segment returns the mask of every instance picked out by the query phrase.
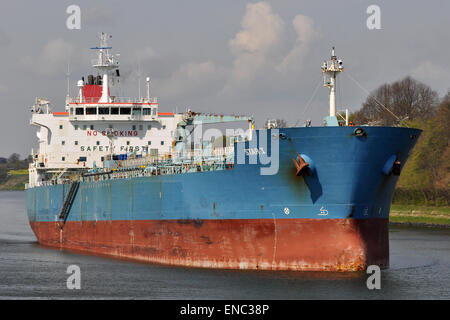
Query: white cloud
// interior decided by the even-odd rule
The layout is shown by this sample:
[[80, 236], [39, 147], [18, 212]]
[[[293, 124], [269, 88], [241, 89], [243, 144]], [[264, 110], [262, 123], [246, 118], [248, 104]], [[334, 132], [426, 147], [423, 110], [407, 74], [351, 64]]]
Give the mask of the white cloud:
[[134, 58], [138, 61], [144, 61], [153, 59], [157, 57], [157, 55], [155, 51], [152, 47], [148, 46], [145, 47], [135, 52]]
[[20, 59], [22, 66], [34, 71], [39, 74], [44, 75], [48, 75], [63, 74], [66, 72], [68, 63], [73, 50], [73, 46], [69, 43], [60, 38], [47, 42], [43, 48], [40, 54], [33, 56], [26, 56]]
[[[137, 66], [139, 64], [142, 78], [147, 69], [152, 79], [152, 91], [171, 102], [184, 98], [204, 99], [213, 97], [222, 101], [234, 101], [234, 98], [255, 95], [262, 96], [278, 91], [292, 83], [292, 73], [286, 74], [282, 71], [298, 68], [298, 64], [305, 56], [314, 40], [320, 34], [314, 26], [311, 18], [298, 14], [292, 22], [296, 37], [290, 39], [286, 36], [285, 23], [279, 15], [273, 12], [271, 6], [265, 2], [247, 4], [245, 13], [241, 21], [241, 29], [228, 42], [229, 48], [233, 58], [231, 66], [222, 66], [209, 59], [198, 62], [182, 62], [176, 61], [167, 67], [170, 57], [158, 53], [150, 46], [146, 46], [132, 53], [133, 71], [128, 74], [122, 74], [124, 80], [129, 82], [138, 77]], [[166, 73], [158, 72], [158, 65], [165, 65]]]
[[246, 13], [241, 23], [242, 29], [241, 31], [237, 33], [234, 39], [230, 40], [229, 44], [232, 52], [238, 55], [243, 52], [252, 53], [262, 53], [268, 50], [276, 43], [281, 32], [283, 30], [284, 24], [283, 20], [277, 15], [273, 13], [269, 4], [264, 2], [260, 2], [258, 3], [248, 4], [246, 8]]
[[267, 58], [273, 48], [278, 44], [284, 29], [284, 22], [280, 16], [272, 12], [270, 5], [264, 1], [247, 5], [245, 14], [241, 22], [242, 30], [238, 32], [234, 38], [229, 41], [229, 46], [235, 57], [229, 81], [223, 92], [229, 92], [233, 86], [241, 86], [249, 83], [261, 70], [267, 62]]
[[300, 66], [309, 51], [312, 42], [320, 36], [320, 32], [315, 29], [312, 18], [302, 15], [298, 15], [294, 18], [292, 23], [297, 35], [297, 38], [294, 46], [291, 50], [287, 55], [277, 67], [277, 70], [284, 73], [288, 71], [293, 69], [297, 69], [296, 72]]
[[185, 97], [194, 94], [201, 94], [205, 95], [205, 92], [212, 93], [210, 92], [215, 92], [223, 85], [224, 73], [224, 69], [215, 65], [212, 61], [208, 60], [200, 63], [189, 63], [183, 64], [167, 79], [162, 81], [159, 89], [157, 90], [159, 95], [166, 96], [172, 98], [179, 96]]

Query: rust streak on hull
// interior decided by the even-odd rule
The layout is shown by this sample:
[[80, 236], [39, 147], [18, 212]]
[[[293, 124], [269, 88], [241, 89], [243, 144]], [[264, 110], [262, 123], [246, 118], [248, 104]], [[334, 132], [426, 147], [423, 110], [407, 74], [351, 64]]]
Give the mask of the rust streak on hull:
[[204, 220], [200, 222], [192, 220], [96, 221], [67, 222], [62, 231], [56, 222], [31, 222], [31, 227], [42, 245], [147, 262], [194, 267], [233, 269], [352, 271], [362, 270], [373, 263], [386, 268], [389, 264], [388, 219], [278, 219], [275, 224], [271, 219]]

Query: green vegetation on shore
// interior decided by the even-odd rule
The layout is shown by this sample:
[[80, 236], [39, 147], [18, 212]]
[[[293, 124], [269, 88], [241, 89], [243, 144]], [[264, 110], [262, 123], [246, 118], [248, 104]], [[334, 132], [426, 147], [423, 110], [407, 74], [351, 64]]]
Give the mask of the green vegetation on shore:
[[28, 181], [28, 167], [29, 159], [21, 160], [20, 159], [19, 155], [14, 153], [8, 158], [0, 158], [0, 190], [24, 190], [25, 185]]
[[435, 226], [437, 225], [450, 227], [450, 207], [446, 206], [445, 207], [427, 206], [405, 205], [397, 205], [393, 204], [391, 207], [390, 216], [390, 222], [405, 224], [420, 225], [425, 225]]

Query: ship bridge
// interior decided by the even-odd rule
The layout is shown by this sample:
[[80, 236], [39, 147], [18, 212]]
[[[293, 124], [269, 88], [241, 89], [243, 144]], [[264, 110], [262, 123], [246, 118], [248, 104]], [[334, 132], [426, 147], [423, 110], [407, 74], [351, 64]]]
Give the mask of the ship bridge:
[[[128, 98], [118, 98], [112, 97], [111, 102], [93, 102], [94, 98], [90, 97], [82, 99], [82, 102], [78, 101], [80, 99], [69, 99], [67, 106], [67, 111], [70, 121], [128, 121], [132, 120], [137, 121], [156, 121], [159, 116], [157, 98], [150, 98], [145, 101], [136, 101], [136, 99]], [[162, 113], [161, 115], [168, 115], [168, 113]]]

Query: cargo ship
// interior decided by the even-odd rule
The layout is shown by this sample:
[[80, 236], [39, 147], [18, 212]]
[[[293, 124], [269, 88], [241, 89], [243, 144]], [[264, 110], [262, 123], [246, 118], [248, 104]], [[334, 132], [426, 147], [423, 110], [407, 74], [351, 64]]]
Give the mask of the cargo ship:
[[[392, 195], [401, 170], [420, 134], [420, 130], [400, 127], [354, 126], [348, 123], [348, 117], [336, 110], [335, 93], [337, 75], [344, 70], [342, 60], [337, 59], [333, 47], [331, 59], [323, 62], [321, 69], [324, 76], [324, 84], [330, 91], [329, 113], [322, 126], [281, 127], [277, 121], [269, 121], [263, 129], [256, 129], [253, 116], [206, 114], [187, 109], [183, 112], [160, 111], [158, 100], [150, 94], [150, 78], [146, 79], [146, 97], [123, 98], [113, 92], [120, 83], [119, 61], [108, 44], [109, 36], [102, 32], [92, 65], [98, 71], [77, 82], [77, 97], [66, 96], [65, 111], [52, 111], [48, 98], [35, 98], [30, 124], [36, 126], [39, 148], [32, 152], [26, 195], [28, 219], [39, 243], [46, 246], [148, 262], [191, 267], [235, 269], [344, 271], [364, 270], [368, 265], [389, 266], [388, 220]], [[206, 126], [243, 124], [246, 129], [230, 129], [224, 134]]]

